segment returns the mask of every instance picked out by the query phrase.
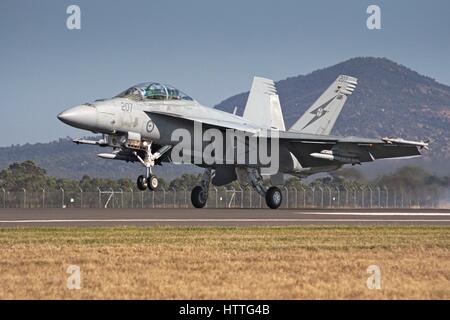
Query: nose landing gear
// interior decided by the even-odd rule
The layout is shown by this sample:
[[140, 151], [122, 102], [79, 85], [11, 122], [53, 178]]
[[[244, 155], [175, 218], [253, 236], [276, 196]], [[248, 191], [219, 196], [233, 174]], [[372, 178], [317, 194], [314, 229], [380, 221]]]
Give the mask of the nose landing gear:
[[148, 186], [146, 177], [143, 175], [139, 175], [137, 179], [137, 186], [139, 190], [144, 191], [148, 188], [146, 187]]
[[137, 186], [139, 190], [144, 191], [148, 188], [149, 190], [153, 191], [157, 190], [159, 183], [158, 178], [154, 175], [149, 175], [149, 177], [145, 177], [144, 175], [140, 175], [137, 179]]
[[159, 183], [158, 178], [154, 175], [150, 175], [147, 179], [148, 188], [153, 191], [157, 190]]
[[168, 146], [164, 146], [156, 152], [154, 153], [151, 152], [151, 143], [146, 145], [144, 160], [142, 159], [136, 151], [133, 153], [140, 162], [145, 166], [146, 170], [146, 175], [140, 175], [137, 180], [137, 186], [139, 190], [143, 191], [147, 189], [153, 191], [157, 190], [159, 183], [158, 179], [152, 172], [151, 168], [155, 165], [155, 161], [158, 159], [166, 152], [172, 147]]

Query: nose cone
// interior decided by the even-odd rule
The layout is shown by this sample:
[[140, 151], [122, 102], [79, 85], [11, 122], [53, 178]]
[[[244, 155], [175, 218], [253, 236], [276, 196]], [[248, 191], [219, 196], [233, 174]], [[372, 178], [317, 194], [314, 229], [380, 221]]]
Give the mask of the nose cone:
[[94, 129], [96, 125], [97, 119], [97, 115], [96, 108], [92, 106], [81, 105], [69, 109], [64, 111], [57, 116], [59, 120], [71, 126], [76, 127], [82, 129]]

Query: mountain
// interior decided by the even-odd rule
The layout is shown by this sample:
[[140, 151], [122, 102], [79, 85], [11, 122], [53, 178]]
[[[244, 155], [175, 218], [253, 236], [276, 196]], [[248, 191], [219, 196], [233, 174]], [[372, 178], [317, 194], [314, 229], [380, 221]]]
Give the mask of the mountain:
[[[330, 67], [315, 71], [307, 75], [301, 75], [276, 82], [287, 128], [293, 124], [333, 81], [340, 73], [358, 77], [358, 86], [347, 102], [333, 130], [334, 134], [370, 137], [398, 136], [407, 139], [418, 139], [429, 138], [431, 142], [431, 151], [426, 153], [424, 158], [398, 161], [379, 161], [361, 166], [362, 171], [377, 173], [407, 165], [419, 165], [436, 172], [447, 175], [450, 170], [450, 88], [401, 65], [384, 58], [354, 58]], [[52, 176], [60, 177], [79, 178], [84, 175], [113, 178], [134, 177], [144, 172], [142, 165], [101, 159], [96, 156], [102, 149], [92, 146], [75, 145], [66, 138], [49, 143], [30, 144], [0, 148], [0, 169], [6, 168], [10, 163], [27, 160], [34, 160]], [[155, 173], [164, 178], [170, 180], [186, 171], [193, 172], [201, 172], [198, 168], [191, 166], [164, 165], [155, 169]], [[234, 96], [218, 104], [216, 108], [230, 112], [237, 106], [241, 115], [249, 92], [245, 92]]]
[[[32, 160], [37, 163], [40, 167], [45, 169], [49, 175], [59, 178], [80, 178], [84, 175], [88, 175], [92, 177], [113, 178], [120, 178], [124, 177], [135, 178], [139, 175], [145, 173], [145, 168], [139, 163], [128, 163], [121, 161], [107, 160], [97, 157], [96, 154], [102, 152], [101, 148], [95, 146], [85, 145], [76, 145], [69, 138], [47, 143], [27, 144], [19, 146], [4, 147], [0, 148], [0, 170], [8, 167], [8, 165], [14, 162], [22, 162], [26, 160]], [[202, 171], [192, 165], [183, 165], [165, 164], [162, 166], [156, 166], [154, 169], [155, 174], [169, 181], [181, 175], [187, 171], [191, 173], [197, 173]]]
[[[439, 83], [406, 67], [384, 58], [366, 58], [354, 58], [330, 67], [315, 71], [307, 75], [301, 75], [276, 82], [285, 121], [288, 129], [341, 73], [358, 78], [358, 85], [354, 93], [349, 98], [333, 130], [333, 134], [344, 135], [353, 135], [365, 137], [381, 137], [394, 135], [408, 139], [417, 139], [430, 138], [432, 151], [426, 154], [425, 158], [437, 160], [444, 162], [450, 158], [450, 87]], [[237, 106], [238, 114], [242, 115], [249, 92], [245, 92], [229, 98], [218, 104], [216, 108], [230, 112]]]

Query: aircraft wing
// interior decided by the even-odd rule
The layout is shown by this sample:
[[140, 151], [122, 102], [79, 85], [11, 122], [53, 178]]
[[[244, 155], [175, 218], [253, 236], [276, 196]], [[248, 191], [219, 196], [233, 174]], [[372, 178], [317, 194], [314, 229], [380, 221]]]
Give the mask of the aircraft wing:
[[[370, 162], [376, 159], [413, 157], [421, 155], [420, 149], [428, 149], [428, 142], [420, 141], [410, 141], [397, 138], [390, 138], [374, 139], [354, 137], [343, 137], [339, 136], [325, 135], [273, 130], [277, 132], [280, 142], [285, 144], [290, 152], [295, 156], [303, 167], [318, 167], [336, 164], [359, 164], [363, 162]], [[146, 113], [151, 117], [157, 115], [164, 117], [171, 117], [200, 123], [221, 129], [233, 129], [258, 135], [261, 129], [250, 123], [234, 121], [203, 116], [183, 115], [166, 111], [152, 111]]]
[[159, 116], [168, 117], [182, 119], [194, 122], [198, 122], [207, 125], [221, 129], [233, 129], [245, 132], [254, 133], [258, 132], [261, 129], [249, 123], [247, 123], [243, 118], [241, 122], [228, 120], [226, 119], [213, 118], [204, 116], [196, 115], [183, 115], [172, 112], [164, 111], [146, 111], [149, 117], [152, 117], [152, 114], [161, 115]]
[[311, 167], [324, 166], [332, 164], [358, 164], [364, 162], [370, 162], [376, 159], [399, 158], [420, 156], [422, 148], [428, 149], [428, 142], [420, 141], [410, 141], [398, 138], [366, 139], [368, 138], [330, 136], [326, 135], [304, 134], [289, 132], [280, 132], [280, 140], [285, 142], [289, 150], [299, 161], [302, 166], [307, 167]]

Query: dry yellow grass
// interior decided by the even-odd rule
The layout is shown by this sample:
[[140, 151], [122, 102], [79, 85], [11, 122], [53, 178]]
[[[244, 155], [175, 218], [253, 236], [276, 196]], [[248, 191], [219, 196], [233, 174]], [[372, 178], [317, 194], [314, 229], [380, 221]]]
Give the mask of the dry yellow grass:
[[[165, 227], [141, 228], [35, 228], [0, 229], [0, 299], [61, 299], [97, 298], [178, 299], [372, 299], [422, 298], [427, 299], [450, 299], [450, 227], [354, 227], [334, 226], [324, 227], [304, 226], [300, 227], [203, 228], [175, 228]], [[381, 266], [382, 290], [370, 290], [366, 287], [367, 267], [373, 264]], [[67, 267], [73, 264], [81, 266], [81, 290], [66, 289]]]

